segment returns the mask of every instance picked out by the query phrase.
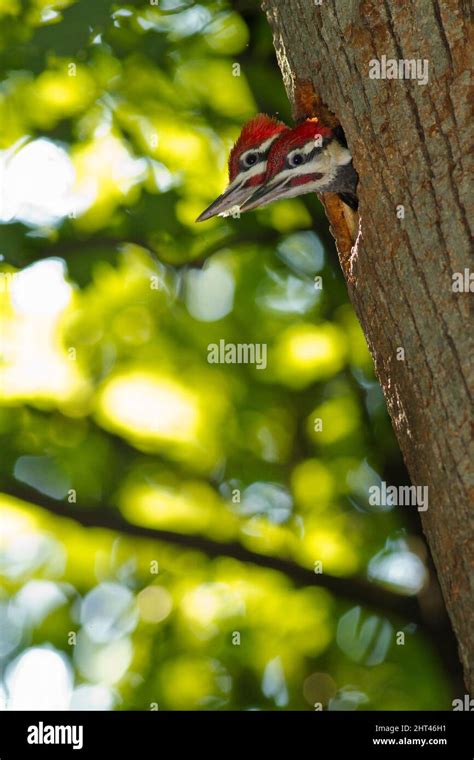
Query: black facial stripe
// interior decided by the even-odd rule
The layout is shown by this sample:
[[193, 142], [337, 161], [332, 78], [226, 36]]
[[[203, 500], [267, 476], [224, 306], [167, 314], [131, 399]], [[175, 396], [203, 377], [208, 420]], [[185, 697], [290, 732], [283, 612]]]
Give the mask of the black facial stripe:
[[302, 152], [297, 155], [301, 155], [302, 159], [301, 163], [294, 165], [290, 164], [292, 159], [293, 161], [294, 155], [288, 156], [285, 163], [286, 168], [290, 169], [294, 169], [305, 164], [306, 163], [312, 160], [313, 157], [319, 152], [321, 152], [321, 148], [314, 147], [310, 153], [306, 154]]
[[271, 148], [273, 144], [273, 141], [264, 151], [260, 150], [256, 147], [255, 149], [250, 148], [244, 153], [249, 154], [247, 153], [251, 152], [255, 153], [257, 158], [256, 162], [250, 166], [246, 166], [242, 157], [239, 161], [240, 170], [247, 171], [254, 168], [259, 164], [264, 162], [268, 157]]
[[[331, 138], [323, 138], [321, 145], [315, 146], [309, 153], [305, 155], [302, 152], [301, 155], [303, 156], [304, 160], [299, 166], [310, 161], [319, 153], [325, 148], [327, 144], [331, 142]], [[285, 164], [286, 168], [293, 169], [298, 167], [292, 166], [289, 162], [289, 157], [287, 157]]]
[[246, 165], [245, 160], [245, 158], [241, 158], [239, 161], [239, 166], [242, 171], [247, 171], [254, 168], [256, 166], [261, 162], [261, 155], [259, 152], [250, 150], [245, 152], [247, 156], [250, 151], [250, 153], [254, 153], [256, 157], [256, 159], [254, 163], [250, 165]]

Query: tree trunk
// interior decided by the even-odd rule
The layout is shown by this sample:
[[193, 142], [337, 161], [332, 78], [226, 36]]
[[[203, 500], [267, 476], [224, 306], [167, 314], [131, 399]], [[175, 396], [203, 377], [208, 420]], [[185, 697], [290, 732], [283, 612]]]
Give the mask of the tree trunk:
[[[330, 124], [341, 123], [360, 178], [358, 192], [360, 204], [357, 242], [352, 246], [350, 231], [343, 220], [341, 203], [335, 197], [323, 198], [336, 240], [350, 296], [365, 333], [405, 462], [415, 486], [428, 486], [429, 507], [421, 516], [458, 643], [468, 691], [474, 692], [474, 574], [472, 502], [474, 487], [469, 475], [470, 413], [472, 409], [469, 312], [469, 254], [471, 237], [467, 209], [469, 196], [467, 162], [470, 141], [468, 98], [469, 73], [467, 8], [458, 0], [263, 0], [262, 4], [274, 32], [274, 44], [295, 119], [316, 115]], [[370, 78], [371, 59], [383, 60], [420, 59], [419, 79], [423, 79], [423, 61], [427, 61], [429, 78], [425, 85], [414, 79]]]

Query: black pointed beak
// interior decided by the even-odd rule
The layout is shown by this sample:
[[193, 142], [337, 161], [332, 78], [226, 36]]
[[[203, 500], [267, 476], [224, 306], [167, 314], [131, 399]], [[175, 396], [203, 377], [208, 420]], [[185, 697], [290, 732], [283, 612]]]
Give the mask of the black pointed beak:
[[203, 211], [195, 221], [200, 222], [205, 221], [217, 215], [228, 216], [235, 211], [239, 213], [241, 204], [246, 200], [252, 191], [244, 186], [240, 185], [236, 187], [230, 186]]
[[262, 185], [255, 190], [240, 207], [240, 211], [245, 211], [266, 205], [274, 200], [278, 199], [283, 193], [290, 181], [289, 176], [281, 180], [275, 180], [271, 183]]

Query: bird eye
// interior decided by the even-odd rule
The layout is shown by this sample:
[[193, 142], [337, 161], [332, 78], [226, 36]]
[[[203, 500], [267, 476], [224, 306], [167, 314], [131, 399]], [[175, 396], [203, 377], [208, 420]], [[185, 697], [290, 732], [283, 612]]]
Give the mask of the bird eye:
[[249, 168], [253, 166], [257, 163], [258, 159], [258, 154], [255, 152], [249, 152], [244, 156], [243, 161], [245, 168]]
[[304, 155], [299, 152], [295, 152], [297, 153], [294, 153], [288, 157], [288, 163], [291, 168], [297, 167], [298, 166], [304, 163], [305, 159]]

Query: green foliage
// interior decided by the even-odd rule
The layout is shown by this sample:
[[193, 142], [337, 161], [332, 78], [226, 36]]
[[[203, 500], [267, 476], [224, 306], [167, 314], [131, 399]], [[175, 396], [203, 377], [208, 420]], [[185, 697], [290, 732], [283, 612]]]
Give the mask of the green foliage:
[[[450, 704], [450, 693], [430, 639], [407, 618], [362, 606], [351, 594], [350, 578], [356, 574], [399, 594], [418, 591], [426, 576], [424, 546], [399, 510], [370, 507], [367, 489], [387, 473], [406, 479], [361, 330], [352, 311], [322, 210], [316, 198], [283, 202], [252, 214], [195, 225], [194, 218], [226, 185], [226, 156], [244, 121], [259, 109], [290, 118], [265, 19], [257, 8], [243, 11], [225, 0], [144, 2], [8, 0], [1, 2], [0, 174], [4, 184], [0, 226], [2, 328], [0, 497], [4, 527], [0, 541], [0, 657], [6, 668], [3, 689], [12, 706], [35, 705], [35, 683], [48, 671], [40, 705], [136, 709], [314, 709], [315, 702], [331, 709], [440, 709]], [[266, 344], [267, 366], [208, 363], [209, 345]], [[347, 599], [318, 586], [318, 562], [327, 576], [349, 581]], [[17, 680], [20, 666], [28, 689]], [[278, 570], [270, 560], [286, 560]]]

